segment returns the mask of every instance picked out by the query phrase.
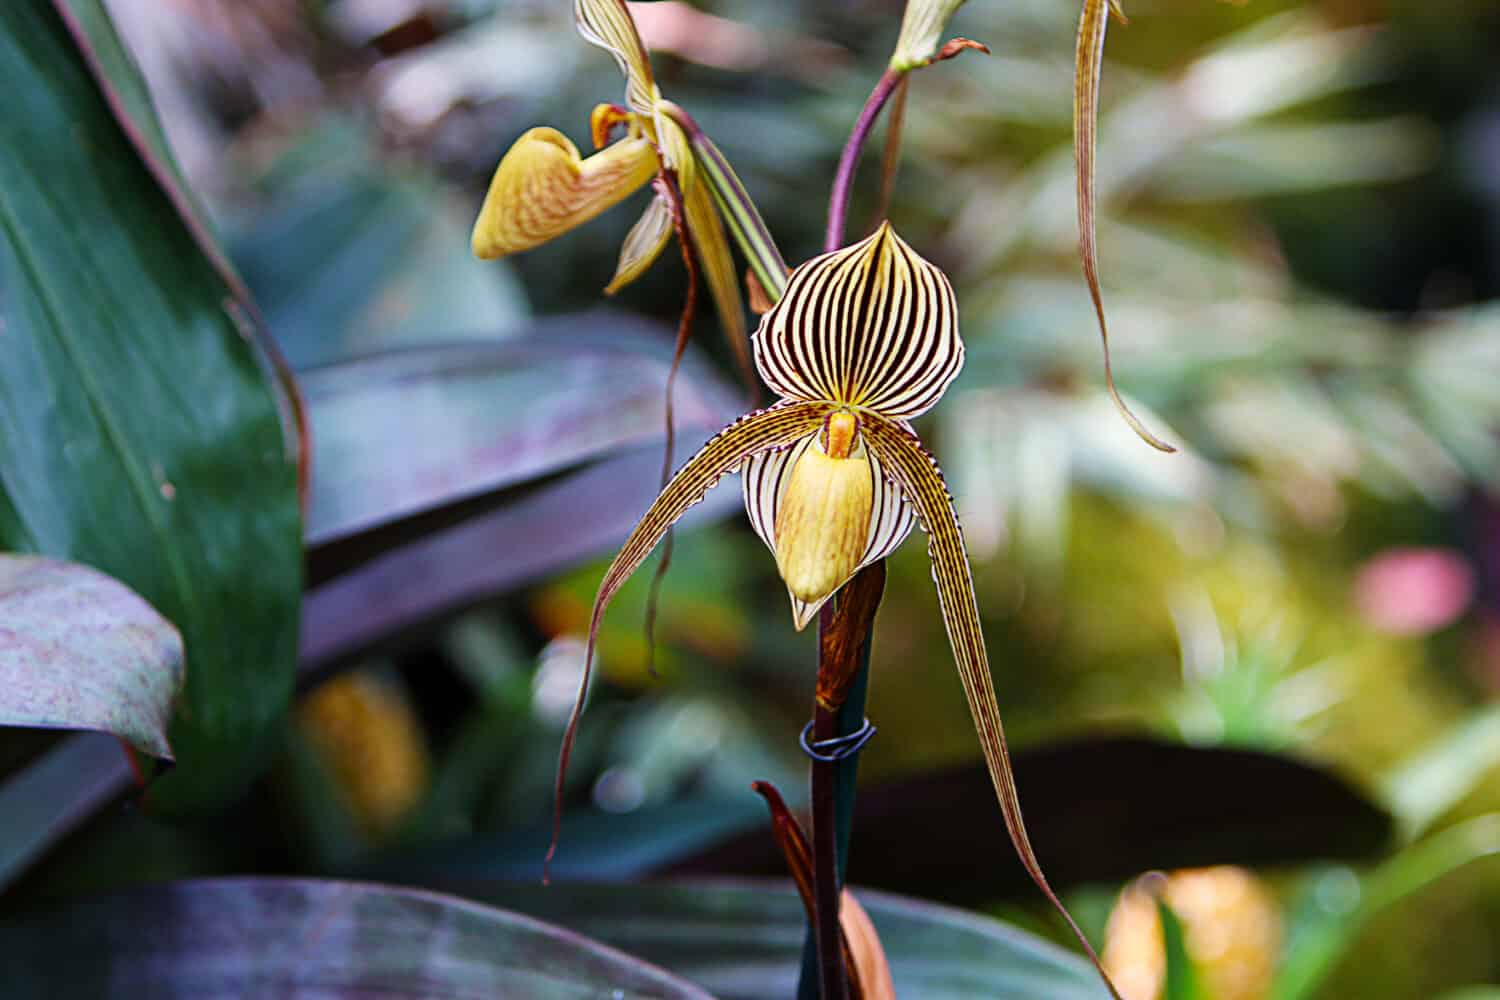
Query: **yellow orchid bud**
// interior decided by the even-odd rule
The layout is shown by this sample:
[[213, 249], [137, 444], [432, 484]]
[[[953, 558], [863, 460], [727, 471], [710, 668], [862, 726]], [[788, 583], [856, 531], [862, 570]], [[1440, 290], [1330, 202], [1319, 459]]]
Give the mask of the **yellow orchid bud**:
[[584, 159], [569, 138], [551, 127], [537, 127], [523, 134], [505, 155], [495, 173], [472, 234], [472, 248], [477, 257], [492, 259], [535, 247], [591, 219], [622, 200], [653, 178], [658, 171], [658, 157], [650, 141], [640, 137], [625, 138]]
[[852, 414], [843, 410], [829, 417], [826, 441], [814, 439], [793, 467], [777, 514], [775, 535], [778, 568], [793, 597], [810, 604], [820, 601], [848, 580], [857, 568], [866, 548], [873, 502], [872, 471], [863, 441], [856, 438], [857, 422]]

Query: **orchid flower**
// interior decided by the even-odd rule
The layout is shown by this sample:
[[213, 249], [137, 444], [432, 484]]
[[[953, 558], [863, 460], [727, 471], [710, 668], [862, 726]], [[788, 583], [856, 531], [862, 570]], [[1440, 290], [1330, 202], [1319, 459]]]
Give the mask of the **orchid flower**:
[[[575, 0], [575, 24], [585, 40], [612, 53], [626, 79], [626, 106], [599, 104], [591, 114], [590, 131], [596, 151], [585, 159], [571, 140], [552, 127], [534, 127], [519, 137], [498, 165], [472, 233], [472, 250], [480, 258], [492, 259], [533, 248], [587, 222], [655, 179], [655, 196], [624, 241], [615, 275], [604, 290], [610, 295], [634, 281], [658, 258], [674, 232], [673, 194], [662, 175], [670, 170], [681, 196], [681, 211], [725, 332], [743, 367], [748, 369], [744, 312], [735, 269], [710, 185], [700, 178], [692, 140], [677, 119], [682, 111], [661, 97], [645, 49], [624, 0]], [[623, 126], [624, 135], [611, 143], [611, 136]]]
[[609, 602], [680, 517], [728, 473], [743, 471], [742, 492], [749, 520], [776, 558], [798, 630], [861, 568], [890, 554], [919, 522], [927, 532], [929, 557], [958, 670], [1012, 842], [1032, 879], [1072, 926], [1072, 922], [1042, 875], [1023, 824], [989, 666], [966, 552], [951, 496], [938, 466], [908, 422], [935, 406], [964, 364], [955, 294], [945, 273], [918, 255], [885, 222], [869, 238], [814, 258], [790, 272], [784, 294], [762, 317], [753, 341], [755, 363], [764, 382], [781, 398], [769, 407], [749, 413], [719, 432], [671, 478], [606, 571], [594, 603], [584, 673], [559, 763], [559, 793], [583, 708], [598, 630]]

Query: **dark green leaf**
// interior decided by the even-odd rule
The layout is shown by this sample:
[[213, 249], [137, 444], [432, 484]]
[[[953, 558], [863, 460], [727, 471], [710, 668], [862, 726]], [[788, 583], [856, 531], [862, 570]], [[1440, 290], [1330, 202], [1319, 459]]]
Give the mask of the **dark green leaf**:
[[182, 630], [189, 666], [185, 693], [169, 734], [181, 765], [156, 788], [158, 799], [180, 806], [209, 805], [234, 794], [262, 762], [292, 688], [300, 575], [300, 534], [296, 495], [296, 434], [283, 428], [278, 398], [249, 314], [121, 129], [54, 9], [32, 2], [0, 6], [0, 76], [23, 95], [0, 121], [0, 319], [7, 350], [0, 377], [5, 419], [0, 422], [0, 546], [88, 563], [127, 584]]
[[19, 996], [214, 999], [246, 996], [468, 998], [508, 996], [534, 998], [655, 997], [664, 1000], [708, 1000], [701, 988], [566, 930], [524, 916], [428, 892], [342, 882], [243, 879], [171, 883], [104, 896], [14, 919], [3, 925], [7, 951], [7, 990]]
[[[685, 881], [640, 885], [472, 885], [460, 888], [463, 894], [532, 914], [608, 943], [703, 985], [723, 1000], [794, 996], [806, 916], [801, 902], [790, 882], [726, 883]], [[878, 932], [891, 967], [898, 996], [937, 1000], [972, 1000], [977, 997], [1004, 997], [1008, 1000], [1097, 1000], [1108, 995], [1089, 964], [1059, 947], [994, 920], [950, 908], [871, 891], [856, 890]]]
[[99, 730], [123, 738], [141, 751], [167, 760], [173, 757], [165, 734], [173, 703], [183, 683], [183, 643], [176, 629], [138, 596], [118, 582], [85, 566], [38, 557], [0, 555], [0, 725], [46, 728]]

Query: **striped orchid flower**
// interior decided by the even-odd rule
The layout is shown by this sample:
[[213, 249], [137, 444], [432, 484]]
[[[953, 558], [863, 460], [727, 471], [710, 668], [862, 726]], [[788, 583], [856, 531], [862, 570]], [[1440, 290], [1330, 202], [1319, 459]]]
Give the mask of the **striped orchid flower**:
[[610, 601], [681, 516], [729, 472], [743, 471], [743, 499], [753, 527], [775, 555], [799, 630], [861, 568], [892, 553], [918, 522], [925, 528], [935, 581], [959, 673], [1012, 841], [1030, 875], [1056, 908], [1068, 917], [1043, 876], [1024, 829], [990, 673], [970, 571], [958, 520], [942, 474], [908, 422], [935, 406], [964, 364], [955, 293], [943, 272], [913, 251], [887, 224], [854, 245], [812, 259], [790, 272], [784, 295], [763, 315], [753, 341], [755, 363], [765, 383], [781, 398], [725, 427], [673, 476], [607, 569], [594, 602], [584, 678], [562, 748], [559, 789], [583, 707], [593, 650], [603, 615]]
[[626, 79], [626, 105], [599, 104], [592, 113], [589, 127], [596, 152], [585, 158], [566, 135], [550, 127], [534, 127], [519, 137], [502, 159], [494, 175], [472, 233], [472, 251], [481, 258], [494, 259], [536, 247], [592, 219], [654, 180], [655, 196], [625, 238], [616, 271], [604, 292], [612, 294], [639, 278], [660, 255], [674, 233], [674, 197], [664, 175], [670, 172], [680, 193], [682, 220], [691, 238], [726, 335], [747, 370], [745, 317], [737, 276], [712, 190], [700, 172], [694, 150], [708, 141], [685, 130], [677, 117], [687, 117], [660, 94], [641, 38], [624, 0], [575, 0], [575, 24], [585, 40], [612, 53]]

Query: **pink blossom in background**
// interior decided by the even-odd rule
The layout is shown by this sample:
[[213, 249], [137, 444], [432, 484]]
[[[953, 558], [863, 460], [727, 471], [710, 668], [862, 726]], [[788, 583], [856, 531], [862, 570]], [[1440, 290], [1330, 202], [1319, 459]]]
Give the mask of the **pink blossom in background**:
[[1472, 601], [1475, 584], [1474, 572], [1462, 555], [1453, 549], [1412, 547], [1390, 549], [1369, 560], [1358, 572], [1353, 586], [1354, 600], [1364, 618], [1381, 631], [1405, 635], [1421, 635], [1446, 627], [1462, 615]]

